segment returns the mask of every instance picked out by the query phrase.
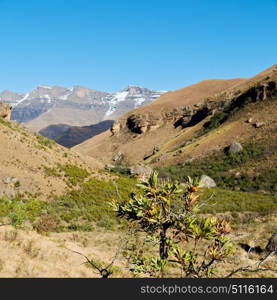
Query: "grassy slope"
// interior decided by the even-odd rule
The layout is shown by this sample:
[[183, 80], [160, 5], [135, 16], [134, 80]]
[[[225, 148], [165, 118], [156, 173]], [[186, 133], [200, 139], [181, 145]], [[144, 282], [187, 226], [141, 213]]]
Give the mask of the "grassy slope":
[[[36, 158], [41, 167], [40, 173], [42, 183], [49, 192], [47, 196], [48, 201], [38, 201], [33, 195], [19, 194], [12, 198], [0, 197], [0, 215], [2, 223], [11, 223], [17, 227], [16, 231], [25, 236], [18, 239], [9, 236], [14, 234], [3, 231], [0, 235], [0, 242], [4, 250], [3, 257], [7, 256], [7, 251], [14, 254], [16, 258], [12, 268], [4, 262], [0, 262], [3, 266], [0, 274], [7, 276], [37, 276], [45, 274], [55, 276], [89, 276], [83, 269], [76, 268], [77, 272], [68, 272], [68, 265], [62, 264], [52, 272], [41, 264], [42, 256], [53, 263], [58, 261], [58, 256], [63, 256], [69, 264], [76, 263], [76, 258], [72, 260], [71, 255], [66, 255], [67, 251], [60, 251], [59, 247], [74, 247], [79, 243], [76, 249], [86, 254], [93, 254], [99, 258], [109, 259], [116, 250], [115, 244], [110, 241], [118, 241], [124, 232], [125, 224], [119, 224], [108, 203], [112, 199], [127, 198], [135, 183], [134, 179], [123, 176], [111, 175], [100, 171], [96, 176], [84, 164], [78, 163], [68, 154], [71, 158], [66, 157], [63, 149], [38, 136], [29, 136], [28, 132], [18, 130], [8, 123], [1, 124], [2, 135], [17, 139], [21, 141], [15, 146], [23, 145], [32, 151], [32, 156], [38, 151]], [[182, 180], [186, 175], [200, 175], [204, 173], [216, 179], [220, 187], [238, 189], [249, 191], [265, 190], [271, 192], [271, 196], [238, 191], [227, 190], [220, 188], [203, 190], [200, 200], [204, 201], [214, 195], [202, 209], [202, 213], [209, 213], [223, 215], [229, 219], [233, 225], [235, 234], [248, 232], [251, 236], [249, 240], [255, 239], [263, 247], [271, 233], [276, 231], [276, 215], [274, 211], [276, 207], [275, 184], [276, 174], [267, 170], [274, 170], [276, 159], [274, 138], [266, 139], [270, 130], [274, 134], [275, 122], [266, 116], [273, 112], [272, 107], [263, 110], [259, 109], [255, 111], [249, 106], [249, 112], [256, 117], [262, 116], [268, 123], [258, 131], [250, 126], [246, 136], [250, 143], [243, 143], [245, 149], [240, 155], [228, 156], [221, 151], [203, 160], [197, 160], [180, 167], [173, 167], [160, 170], [163, 176], [168, 176]], [[217, 132], [219, 140], [230, 133], [229, 128], [233, 128], [232, 124], [245, 125], [245, 112], [231, 118], [227, 123], [220, 127], [207, 132], [198, 139], [187, 146], [183, 146], [184, 150], [189, 152], [203, 143], [203, 147], [207, 147], [206, 141], [212, 140]], [[239, 248], [236, 258], [226, 263], [226, 269], [230, 270], [240, 264], [248, 265], [255, 259], [248, 256]], [[56, 253], [57, 257], [50, 257], [45, 253], [42, 241]], [[27, 227], [32, 229], [33, 243], [26, 239], [25, 231]], [[30, 169], [31, 159], [22, 152], [13, 152], [14, 157], [26, 157]], [[59, 194], [49, 186], [55, 183], [62, 184], [63, 188]], [[20, 263], [19, 257], [25, 257], [34, 268], [29, 270], [26, 264]], [[97, 238], [100, 234], [109, 246], [103, 245], [96, 245]], [[47, 233], [54, 244], [49, 243], [48, 237], [40, 239], [34, 229], [42, 234]], [[91, 245], [88, 250], [85, 245], [86, 230], [90, 236]], [[169, 142], [167, 151], [171, 151], [177, 144]], [[6, 169], [11, 170], [9, 160], [5, 159]], [[76, 241], [72, 244], [73, 237], [69, 231], [74, 231]], [[266, 273], [266, 276], [274, 276], [277, 274]], [[27, 185], [23, 181], [22, 190]], [[122, 271], [119, 276], [127, 276]], [[33, 263], [38, 262], [38, 269]], [[118, 265], [124, 264], [121, 259]], [[257, 223], [260, 227], [257, 232]], [[19, 249], [14, 247], [15, 242]], [[19, 168], [16, 164], [14, 170]], [[84, 261], [79, 257], [79, 262]], [[26, 169], [26, 165], [21, 167]]]

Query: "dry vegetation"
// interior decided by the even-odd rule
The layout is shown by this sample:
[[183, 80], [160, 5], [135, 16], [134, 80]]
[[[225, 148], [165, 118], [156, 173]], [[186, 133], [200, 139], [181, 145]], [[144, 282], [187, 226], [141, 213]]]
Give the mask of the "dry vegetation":
[[[252, 249], [259, 247], [263, 250], [271, 235], [277, 230], [276, 165], [277, 161], [276, 152], [277, 124], [276, 120], [277, 106], [276, 100], [268, 99], [259, 103], [251, 103], [230, 117], [226, 122], [205, 132], [201, 131], [205, 122], [210, 121], [213, 117], [209, 117], [196, 125], [185, 129], [175, 128], [170, 124], [166, 124], [158, 129], [142, 135], [129, 134], [111, 137], [109, 132], [103, 133], [71, 150], [62, 147], [47, 139], [33, 133], [20, 125], [0, 119], [0, 149], [0, 277], [100, 277], [77, 252], [81, 253], [99, 263], [107, 264], [113, 260], [120, 244], [126, 235], [129, 224], [116, 218], [109, 204], [111, 199], [126, 200], [135, 188], [136, 180], [120, 174], [104, 172], [101, 168], [109, 161], [114, 153], [120, 151], [128, 154], [128, 163], [139, 161], [155, 146], [159, 145], [159, 151], [144, 162], [160, 169], [162, 176], [183, 181], [187, 175], [198, 176], [204, 173], [216, 179], [219, 187], [205, 190], [201, 193], [200, 200], [205, 200], [214, 194], [209, 205], [202, 208], [201, 214], [207, 216], [213, 215], [222, 217], [231, 223], [233, 229], [230, 235], [235, 244], [235, 252], [223, 263], [216, 276], [223, 277], [238, 267], [251, 265], [263, 258], [264, 253], [260, 254], [243, 249], [239, 243], [248, 245]], [[139, 109], [142, 112], [159, 108], [170, 109], [178, 104], [197, 103], [212, 96], [220, 100], [223, 92], [226, 97], [230, 97], [239, 91], [243, 91], [272, 73], [272, 68], [250, 79], [206, 81], [175, 92], [166, 94], [152, 104]], [[121, 251], [117, 257], [112, 269], [112, 277], [133, 277], [126, 260], [126, 251]], [[225, 155], [223, 149], [235, 139], [243, 143], [244, 151], [240, 154], [230, 158]], [[241, 272], [234, 275], [237, 277], [277, 277], [277, 271], [266, 271], [259, 273]], [[276, 255], [267, 260], [262, 267], [277, 270]], [[139, 251], [145, 237], [141, 234], [133, 237], [137, 244], [135, 251]], [[256, 128], [245, 120], [249, 118], [266, 123], [260, 128]], [[146, 250], [150, 253], [158, 252], [158, 248], [147, 245]], [[101, 162], [77, 153], [77, 149], [82, 153], [98, 157]], [[162, 154], [162, 159], [158, 162], [151, 161]], [[194, 162], [184, 163], [189, 158], [197, 158]], [[173, 276], [175, 271], [171, 270]]]
[[[110, 262], [113, 258], [122, 239], [125, 235], [124, 231], [108, 230], [99, 227], [92, 232], [74, 232], [39, 234], [27, 228], [17, 229], [11, 226], [2, 226], [0, 229], [0, 277], [100, 277], [89, 265], [83, 263], [87, 260], [70, 250], [77, 251], [84, 254], [90, 258], [106, 263]], [[245, 243], [253, 247], [259, 246], [264, 248], [270, 236], [270, 232], [274, 231], [277, 220], [277, 214], [270, 214], [263, 216], [253, 214], [241, 213], [235, 216], [229, 213], [225, 213], [224, 217], [236, 224], [238, 219], [240, 224], [235, 226], [232, 236], [237, 243]], [[246, 251], [237, 244], [235, 253], [229, 257], [219, 270], [216, 277], [222, 277], [240, 266], [247, 266], [255, 263], [263, 256], [261, 255]], [[133, 277], [133, 275], [128, 269], [128, 265], [123, 255], [120, 254], [114, 265], [112, 277]], [[272, 277], [277, 278], [277, 273], [270, 271], [257, 273], [241, 272], [233, 277]], [[264, 269], [267, 267], [277, 269], [277, 262], [276, 257], [273, 257], [263, 264]]]

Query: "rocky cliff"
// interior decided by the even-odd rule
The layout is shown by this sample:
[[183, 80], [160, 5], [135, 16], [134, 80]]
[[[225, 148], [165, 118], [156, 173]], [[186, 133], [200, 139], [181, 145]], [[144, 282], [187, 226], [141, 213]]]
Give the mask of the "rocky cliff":
[[0, 102], [0, 117], [4, 119], [5, 120], [10, 120], [12, 107], [4, 103]]

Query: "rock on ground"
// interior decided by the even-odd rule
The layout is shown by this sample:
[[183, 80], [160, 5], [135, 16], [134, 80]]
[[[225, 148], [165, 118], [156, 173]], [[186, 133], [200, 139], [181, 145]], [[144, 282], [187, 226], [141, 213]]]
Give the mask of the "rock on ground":
[[131, 175], [137, 176], [144, 179], [149, 179], [150, 176], [153, 171], [154, 170], [150, 167], [142, 164], [140, 164], [130, 167], [129, 171]]
[[238, 142], [232, 142], [230, 146], [229, 147], [228, 152], [231, 153], [237, 153], [242, 151], [243, 149], [242, 145]]
[[202, 175], [200, 179], [199, 184], [202, 187], [208, 188], [215, 187], [216, 187], [216, 184], [214, 180], [210, 177], [206, 175]]

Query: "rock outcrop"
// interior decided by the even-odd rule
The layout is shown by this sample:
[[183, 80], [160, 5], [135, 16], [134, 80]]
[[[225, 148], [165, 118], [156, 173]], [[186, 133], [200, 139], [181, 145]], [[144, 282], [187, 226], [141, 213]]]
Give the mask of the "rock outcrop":
[[198, 123], [204, 119], [208, 116], [214, 114], [215, 110], [221, 107], [221, 103], [217, 103], [213, 101], [208, 100], [203, 103], [197, 103], [192, 106], [186, 106], [182, 109], [183, 113], [181, 117], [175, 122], [174, 126], [176, 127], [180, 126], [184, 128], [196, 125]]
[[8, 105], [4, 103], [0, 102], [0, 117], [6, 120], [10, 120], [11, 114], [11, 110], [12, 110], [11, 106]]
[[116, 135], [120, 132], [121, 128], [121, 123], [119, 122], [114, 122], [110, 129], [110, 130], [112, 134], [112, 135]]
[[131, 132], [139, 134], [142, 134], [148, 131], [150, 131], [158, 128], [163, 124], [163, 120], [160, 115], [149, 114], [151, 113], [147, 114], [133, 114], [128, 117], [126, 123], [127, 127]]

